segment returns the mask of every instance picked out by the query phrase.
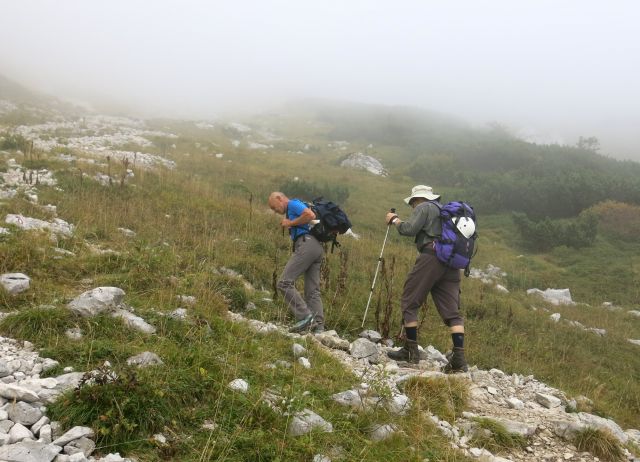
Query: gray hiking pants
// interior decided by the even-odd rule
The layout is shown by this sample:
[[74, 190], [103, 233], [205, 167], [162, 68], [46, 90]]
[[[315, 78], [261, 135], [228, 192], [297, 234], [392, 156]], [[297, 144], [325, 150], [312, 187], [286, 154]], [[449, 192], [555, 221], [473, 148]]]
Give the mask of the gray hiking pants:
[[[320, 291], [320, 270], [324, 251], [322, 245], [312, 236], [308, 234], [298, 238], [294, 244], [294, 252], [288, 261], [277, 284], [278, 288], [283, 294], [284, 299], [297, 321], [303, 319], [311, 313], [315, 314], [315, 324], [324, 326], [323, 306]], [[295, 286], [296, 279], [304, 273], [304, 299], [297, 290]]]
[[406, 279], [401, 300], [401, 306], [405, 323], [418, 320], [418, 311], [430, 292], [437, 310], [444, 323], [448, 326], [462, 326], [464, 323], [459, 311], [461, 271], [444, 266], [432, 253], [420, 253], [417, 258], [415, 264]]

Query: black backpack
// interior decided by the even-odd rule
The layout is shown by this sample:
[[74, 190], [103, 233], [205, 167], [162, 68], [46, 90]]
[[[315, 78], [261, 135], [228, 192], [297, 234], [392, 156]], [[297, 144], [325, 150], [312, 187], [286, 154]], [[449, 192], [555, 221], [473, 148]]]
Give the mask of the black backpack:
[[325, 201], [320, 197], [313, 200], [312, 204], [308, 204], [309, 208], [315, 213], [318, 223], [311, 227], [310, 232], [319, 242], [332, 242], [331, 252], [335, 246], [341, 247], [336, 238], [338, 234], [343, 234], [351, 228], [352, 224], [344, 211], [337, 205], [330, 201]]

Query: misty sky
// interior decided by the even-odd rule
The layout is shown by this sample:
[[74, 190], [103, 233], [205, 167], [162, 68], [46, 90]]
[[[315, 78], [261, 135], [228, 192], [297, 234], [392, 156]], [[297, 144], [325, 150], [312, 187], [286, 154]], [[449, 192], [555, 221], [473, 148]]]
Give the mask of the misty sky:
[[622, 1], [502, 0], [437, 1], [270, 0], [194, 1], [0, 0], [0, 74], [36, 89], [66, 98], [128, 107], [149, 115], [163, 114], [184, 117], [206, 117], [232, 110], [259, 110], [284, 100], [306, 97], [325, 97], [363, 102], [417, 106], [455, 115], [479, 125], [495, 120], [545, 140], [573, 144], [579, 135], [600, 137], [604, 152], [616, 157], [640, 159], [640, 2], [633, 0]]

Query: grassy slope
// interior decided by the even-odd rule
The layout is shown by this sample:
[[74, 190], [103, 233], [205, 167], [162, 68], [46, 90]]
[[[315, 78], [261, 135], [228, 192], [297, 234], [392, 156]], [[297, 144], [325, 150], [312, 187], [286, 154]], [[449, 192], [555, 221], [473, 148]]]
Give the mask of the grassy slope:
[[[79, 254], [77, 258], [56, 259], [46, 238], [13, 234], [0, 242], [0, 270], [25, 272], [33, 278], [33, 290], [15, 298], [0, 296], [5, 309], [19, 309], [22, 314], [1, 323], [2, 334], [32, 340], [48, 355], [82, 371], [108, 360], [123, 370], [126, 357], [144, 350], [157, 351], [169, 367], [139, 373], [136, 384], [122, 383], [113, 393], [128, 399], [125, 424], [113, 402], [99, 402], [96, 396], [77, 397], [72, 412], [56, 411], [74, 423], [89, 422], [102, 431], [100, 443], [106, 450], [127, 449], [150, 461], [163, 457], [181, 460], [300, 460], [342, 445], [349, 460], [407, 460], [406, 442], [417, 441], [416, 461], [430, 454], [436, 460], [456, 459], [428, 425], [419, 431], [408, 421], [388, 416], [347, 416], [327, 398], [358, 383], [319, 351], [310, 356], [314, 369], [265, 369], [264, 364], [289, 357], [290, 341], [273, 336], [259, 337], [218, 317], [227, 308], [223, 297], [241, 300], [246, 296], [231, 281], [212, 274], [215, 267], [224, 266], [241, 271], [256, 287], [270, 290], [273, 274], [280, 274], [290, 248], [265, 204], [266, 195], [288, 177], [348, 184], [351, 194], [346, 207], [362, 240], [342, 239], [349, 260], [345, 263], [347, 290], [340, 290], [337, 280], [341, 271], [339, 254], [329, 255], [324, 296], [328, 325], [344, 334], [357, 334], [384, 233], [383, 212], [394, 205], [406, 216], [400, 201], [412, 184], [403, 179], [383, 179], [326, 165], [341, 153], [301, 155], [272, 152], [267, 154], [231, 148], [225, 133], [176, 127], [184, 133], [176, 149], [181, 171], [153, 174], [136, 171], [135, 187], [105, 189], [88, 180], [80, 181], [77, 170], [49, 161], [50, 166], [67, 170], [58, 174], [64, 193], [40, 186], [40, 202], [58, 204], [59, 216], [79, 226], [75, 237], [60, 245]], [[480, 247], [475, 266], [498, 265], [508, 272], [506, 284], [513, 293], [504, 295], [469, 278], [463, 282], [463, 305], [467, 321], [469, 359], [475, 364], [536, 376], [573, 394], [584, 394], [595, 400], [597, 409], [628, 427], [640, 427], [640, 354], [624, 338], [640, 338], [640, 321], [595, 307], [606, 300], [631, 307], [639, 292], [631, 279], [638, 269], [610, 272], [611, 265], [625, 267], [625, 250], [601, 239], [595, 248], [581, 255], [559, 249], [550, 255], [521, 257], [506, 217], [482, 217]], [[71, 317], [61, 306], [80, 291], [100, 285], [116, 285], [127, 291], [126, 301], [160, 330], [150, 339], [116, 325], [111, 320], [83, 321]], [[295, 402], [310, 400], [311, 407], [333, 423], [337, 432], [294, 439], [285, 437], [286, 420], [255, 405], [262, 390], [272, 387]], [[525, 288], [570, 287], [576, 299], [595, 305], [554, 309], [568, 319], [609, 330], [605, 339], [551, 322], [545, 312], [529, 309], [545, 305], [524, 295]], [[387, 264], [395, 257], [395, 274], [389, 274], [394, 310], [391, 332], [398, 331], [398, 300], [404, 277], [415, 256], [411, 244], [391, 233], [385, 255]], [[194, 311], [198, 322], [190, 327], [161, 318], [156, 312], [175, 308], [175, 294], [193, 294], [200, 300]], [[368, 443], [364, 430], [373, 421], [396, 421], [408, 435], [383, 444]], [[430, 306], [421, 335], [421, 341], [446, 350], [450, 339]], [[278, 299], [273, 306], [260, 300], [267, 294], [259, 292], [252, 296], [260, 309], [251, 314], [261, 319], [288, 322], [287, 312]], [[122, 256], [92, 256], [83, 248], [82, 239], [125, 252]], [[21, 199], [15, 199], [0, 208], [3, 213], [18, 212], [41, 217], [42, 213]], [[235, 377], [246, 377], [252, 385], [249, 397], [239, 397], [224, 386]], [[305, 139], [317, 146], [325, 146], [324, 127], [306, 128]], [[145, 439], [156, 430], [174, 437], [169, 447], [158, 447]], [[78, 325], [87, 333], [80, 345], [65, 339], [64, 329]], [[45, 316], [32, 307], [51, 302], [59, 308]], [[220, 424], [214, 433], [198, 430], [205, 418]], [[127, 227], [139, 233], [132, 241], [120, 235], [116, 227]], [[373, 328], [377, 291], [367, 325]], [[209, 143], [206, 153], [195, 148], [193, 142]], [[445, 191], [445, 200], [456, 197], [455, 191]], [[209, 155], [216, 152], [226, 152], [223, 160]], [[301, 397], [304, 390], [312, 391], [310, 399]], [[591, 269], [608, 268], [594, 276]]]

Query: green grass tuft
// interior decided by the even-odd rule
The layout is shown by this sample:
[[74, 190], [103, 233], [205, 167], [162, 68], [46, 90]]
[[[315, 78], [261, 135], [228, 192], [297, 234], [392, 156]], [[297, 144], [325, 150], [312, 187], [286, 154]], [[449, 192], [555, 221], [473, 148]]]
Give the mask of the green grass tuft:
[[618, 440], [609, 432], [604, 430], [591, 428], [587, 428], [578, 432], [575, 438], [574, 443], [576, 447], [579, 451], [587, 451], [601, 459], [608, 462], [618, 462], [624, 460], [624, 454], [623, 449]]

